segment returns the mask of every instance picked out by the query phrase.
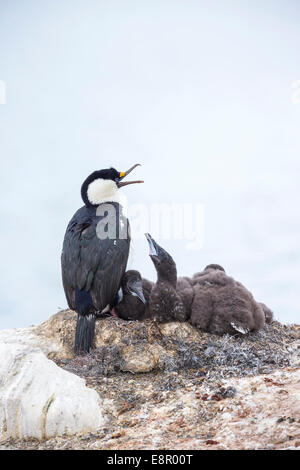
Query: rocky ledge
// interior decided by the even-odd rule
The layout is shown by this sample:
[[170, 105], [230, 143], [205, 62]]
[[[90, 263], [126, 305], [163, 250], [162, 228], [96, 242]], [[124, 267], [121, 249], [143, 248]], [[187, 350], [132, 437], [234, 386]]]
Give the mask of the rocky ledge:
[[76, 317], [74, 312], [67, 310], [58, 313], [39, 326], [26, 328], [0, 331], [0, 449], [233, 449], [300, 448], [300, 325], [283, 325], [275, 321], [257, 333], [244, 336], [216, 336], [199, 331], [187, 323], [127, 322], [113, 317], [97, 321], [96, 327], [95, 348], [91, 354], [74, 358], [72, 351]]

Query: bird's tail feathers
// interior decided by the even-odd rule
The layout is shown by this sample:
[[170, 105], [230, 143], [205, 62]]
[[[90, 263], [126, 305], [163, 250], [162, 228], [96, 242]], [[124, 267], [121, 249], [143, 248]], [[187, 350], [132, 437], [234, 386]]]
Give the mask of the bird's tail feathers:
[[96, 316], [93, 314], [81, 315], [79, 312], [77, 315], [77, 320], [75, 338], [75, 342], [74, 351], [76, 355], [82, 353], [84, 354], [89, 352], [93, 345], [94, 340], [95, 324]]

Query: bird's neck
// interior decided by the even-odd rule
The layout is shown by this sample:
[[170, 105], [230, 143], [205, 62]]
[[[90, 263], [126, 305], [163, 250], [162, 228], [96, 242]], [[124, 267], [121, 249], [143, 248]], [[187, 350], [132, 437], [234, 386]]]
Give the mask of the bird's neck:
[[175, 265], [168, 265], [167, 267], [163, 267], [157, 271], [157, 283], [166, 282], [170, 284], [176, 289], [177, 281], [177, 271], [175, 263], [173, 264]]

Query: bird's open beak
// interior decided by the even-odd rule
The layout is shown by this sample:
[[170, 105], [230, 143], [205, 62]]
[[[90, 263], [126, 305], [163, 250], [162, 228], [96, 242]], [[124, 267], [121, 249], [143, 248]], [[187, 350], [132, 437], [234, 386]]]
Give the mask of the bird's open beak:
[[151, 236], [149, 233], [145, 233], [146, 238], [148, 242], [150, 251], [149, 252], [149, 256], [158, 256], [158, 252], [157, 245], [155, 241]]
[[139, 183], [143, 183], [145, 181], [140, 180], [124, 182], [122, 180], [132, 171], [138, 166], [140, 166], [140, 164], [135, 164], [135, 165], [130, 168], [130, 169], [125, 172], [120, 172], [120, 175], [119, 179], [117, 183], [118, 188], [131, 184]]
[[137, 280], [139, 281], [132, 282], [129, 287], [129, 290], [131, 294], [137, 297], [145, 304], [146, 304], [146, 300], [143, 293], [142, 282], [143, 281]]

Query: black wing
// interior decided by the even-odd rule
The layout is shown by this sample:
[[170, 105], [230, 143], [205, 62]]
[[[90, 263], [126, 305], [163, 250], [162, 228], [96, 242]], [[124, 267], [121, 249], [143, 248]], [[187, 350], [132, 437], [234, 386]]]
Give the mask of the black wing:
[[[103, 238], [101, 240], [97, 234], [97, 229], [99, 222], [103, 221], [104, 216], [97, 216], [96, 209], [92, 208], [83, 207], [77, 211], [68, 225], [64, 240], [61, 260], [62, 266], [62, 274], [63, 284], [67, 300], [70, 308], [76, 310], [75, 301], [75, 295], [76, 289], [83, 290], [90, 292], [96, 312], [100, 311], [112, 302], [119, 288], [121, 279], [125, 271], [128, 258], [130, 241], [128, 222], [126, 218], [122, 215], [120, 205], [113, 203], [116, 210], [115, 219], [116, 227], [116, 234], [115, 238]], [[126, 235], [122, 234], [123, 238], [119, 238], [119, 223], [120, 219], [122, 224], [126, 226]], [[106, 220], [109, 224], [109, 220], [106, 215]]]

